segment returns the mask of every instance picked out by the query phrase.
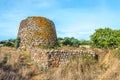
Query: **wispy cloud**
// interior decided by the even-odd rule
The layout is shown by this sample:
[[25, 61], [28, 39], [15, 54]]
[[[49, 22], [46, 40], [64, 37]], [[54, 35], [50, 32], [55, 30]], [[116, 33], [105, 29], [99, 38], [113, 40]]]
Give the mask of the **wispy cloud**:
[[[88, 31], [90, 32], [84, 32], [86, 31], [82, 32], [74, 32], [76, 31], [70, 32], [65, 31], [67, 32], [59, 31], [57, 31], [58, 37], [74, 37], [78, 39], [85, 39], [89, 39], [89, 38], [92, 33], [93, 32]], [[87, 36], [85, 37], [87, 38], [84, 37], [84, 38], [80, 36]]]
[[[13, 38], [15, 38], [17, 35], [18, 28], [20, 23], [20, 21], [28, 16], [43, 16], [48, 18], [54, 21], [58, 35], [58, 37], [75, 37], [79, 39], [83, 38], [85, 39], [89, 39], [89, 36], [94, 33], [94, 30], [98, 28], [108, 27], [118, 29], [120, 28], [119, 20], [120, 16], [119, 4], [120, 2], [119, 0], [115, 1], [111, 0], [107, 1], [109, 0], [8, 0], [0, 0], [0, 40], [4, 39], [3, 37], [7, 38], [8, 37], [9, 39], [9, 36]], [[117, 5], [114, 5], [115, 4]], [[3, 35], [5, 36], [2, 36]]]

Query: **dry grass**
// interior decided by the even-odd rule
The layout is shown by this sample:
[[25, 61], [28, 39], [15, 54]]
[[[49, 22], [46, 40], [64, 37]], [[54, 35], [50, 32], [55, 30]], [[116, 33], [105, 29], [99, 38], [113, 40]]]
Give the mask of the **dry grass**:
[[31, 59], [31, 57], [27, 51], [20, 51], [13, 48], [6, 47], [2, 47], [0, 51], [0, 80], [120, 80], [120, 52], [119, 48], [118, 50], [104, 50], [95, 49], [98, 50], [99, 57], [99, 61], [98, 62], [94, 60], [91, 56], [81, 56], [81, 57], [77, 59], [71, 58], [69, 62], [67, 63], [63, 63], [57, 67], [46, 69], [42, 69], [42, 73], [41, 71], [37, 65]]
[[[117, 55], [117, 57], [115, 56], [116, 54], [114, 50], [106, 50], [104, 51], [100, 51], [101, 55], [100, 53], [99, 56], [100, 60], [97, 62], [95, 61], [90, 57], [89, 56], [85, 57], [83, 56], [82, 58], [76, 59], [71, 60], [69, 63], [60, 65], [58, 68], [54, 68], [53, 70], [53, 68], [48, 71], [47, 75], [46, 75], [49, 80], [120, 80], [120, 61], [118, 57]], [[116, 53], [119, 54], [120, 54], [120, 53]], [[119, 52], [118, 50], [117, 52]]]
[[24, 53], [22, 50], [22, 52], [15, 49], [6, 47], [2, 47], [1, 49], [0, 56], [0, 80], [32, 80], [30, 79], [35, 80], [40, 80], [38, 79], [33, 79], [31, 78], [39, 74], [38, 69], [37, 71], [37, 66], [33, 64], [33, 63], [30, 58], [30, 57], [25, 50]]
[[94, 73], [94, 69], [97, 68], [93, 65], [91, 65], [87, 63], [85, 63], [80, 60], [76, 61], [77, 60], [73, 61], [72, 61], [66, 64], [64, 64], [60, 66], [58, 66], [60, 67], [53, 70], [52, 68], [48, 73], [47, 75], [49, 79], [50, 80], [92, 80], [96, 77]]

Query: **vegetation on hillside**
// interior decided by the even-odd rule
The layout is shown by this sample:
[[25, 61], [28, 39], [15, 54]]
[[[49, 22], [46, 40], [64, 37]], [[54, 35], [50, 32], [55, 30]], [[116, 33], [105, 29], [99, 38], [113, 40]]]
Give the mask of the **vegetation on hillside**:
[[66, 46], [79, 47], [81, 45], [91, 45], [91, 41], [84, 40], [80, 40], [73, 38], [75, 37], [68, 38], [70, 37], [66, 37], [64, 38], [58, 38], [58, 45], [61, 46]]
[[[56, 45], [55, 46], [55, 47], [57, 46], [61, 47], [62, 46], [67, 46], [78, 47], [82, 45], [89, 45], [93, 47], [102, 48], [116, 48], [120, 47], [120, 30], [113, 30], [109, 28], [98, 28], [100, 29], [96, 29], [95, 33], [92, 34], [90, 38], [92, 39], [90, 40], [80, 40], [73, 38], [75, 37], [68, 38], [70, 37], [58, 38]], [[3, 44], [3, 46], [13, 47], [18, 48], [20, 40], [19, 38], [15, 39], [11, 39], [2, 41], [0, 41], [0, 44]], [[52, 47], [54, 47], [53, 45]]]
[[[46, 46], [42, 48], [52, 48], [50, 47], [57, 49], [54, 47], [69, 46], [74, 47], [78, 47], [82, 45], [90, 45], [91, 47], [104, 48], [119, 48], [120, 46], [120, 30], [113, 30], [109, 28], [98, 28], [100, 29], [96, 29], [95, 33], [92, 34], [90, 38], [92, 39], [90, 40], [80, 40], [73, 38], [75, 37], [68, 38], [70, 37], [59, 38], [57, 39], [57, 43], [53, 46], [48, 46], [48, 47]], [[16, 39], [12, 39], [1, 41], [0, 40], [0, 44], [3, 44], [3, 46], [13, 47], [18, 48], [19, 46], [20, 39], [18, 38]]]
[[20, 39], [18, 38], [14, 39], [12, 39], [0, 41], [0, 45], [1, 44], [4, 46], [13, 47], [18, 48], [19, 47]]
[[16, 41], [16, 39], [8, 39], [10, 40], [6, 40], [0, 41], [0, 44], [3, 44], [3, 46], [14, 47], [14, 45]]
[[[79, 47], [81, 45], [91, 45], [91, 41], [84, 40], [80, 40], [73, 38], [75, 37], [69, 38], [70, 37], [67, 37], [63, 38], [58, 38], [57, 43], [53, 46], [49, 46], [47, 47], [49, 48], [53, 47], [56, 46], [54, 47], [60, 46], [58, 47], [62, 46], [66, 46]], [[1, 41], [0, 40], [0, 44], [3, 44], [3, 46], [13, 47], [18, 48], [20, 40], [19, 38], [15, 39], [12, 39]], [[43, 46], [46, 48], [47, 46]], [[41, 46], [41, 45], [40, 44], [40, 46]]]

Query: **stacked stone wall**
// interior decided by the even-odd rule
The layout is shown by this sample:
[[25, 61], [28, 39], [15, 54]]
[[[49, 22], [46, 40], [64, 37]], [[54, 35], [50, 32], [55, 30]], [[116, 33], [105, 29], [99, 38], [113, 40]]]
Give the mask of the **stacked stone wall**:
[[46, 66], [51, 67], [49, 66], [56, 67], [60, 65], [60, 64], [69, 62], [71, 58], [80, 58], [80, 56], [85, 55], [93, 56], [93, 58], [96, 54], [97, 55], [95, 51], [91, 50], [45, 50], [34, 48], [35, 49], [30, 49], [31, 51], [30, 52], [31, 56], [36, 63], [42, 66]]

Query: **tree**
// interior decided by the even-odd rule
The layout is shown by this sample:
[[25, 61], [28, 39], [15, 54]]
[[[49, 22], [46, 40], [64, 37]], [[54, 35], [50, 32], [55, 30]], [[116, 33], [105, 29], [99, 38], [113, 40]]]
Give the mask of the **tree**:
[[80, 43], [79, 40], [78, 40], [73, 37], [69, 38], [70, 37], [67, 37], [63, 38], [58, 38], [58, 42], [59, 46], [68, 46], [79, 47]]
[[65, 37], [62, 43], [63, 45], [68, 46], [72, 46], [73, 44], [71, 41], [71, 39], [67, 37]]
[[79, 40], [78, 40], [73, 37], [70, 39], [72, 43], [73, 48], [74, 47], [79, 47], [80, 43]]
[[120, 30], [113, 30], [109, 28], [103, 28], [105, 29], [100, 28], [98, 30], [97, 28], [95, 32], [92, 36], [91, 34], [91, 41], [93, 42], [93, 46], [95, 47], [102, 48], [109, 48], [110, 47], [115, 48], [120, 46]]

